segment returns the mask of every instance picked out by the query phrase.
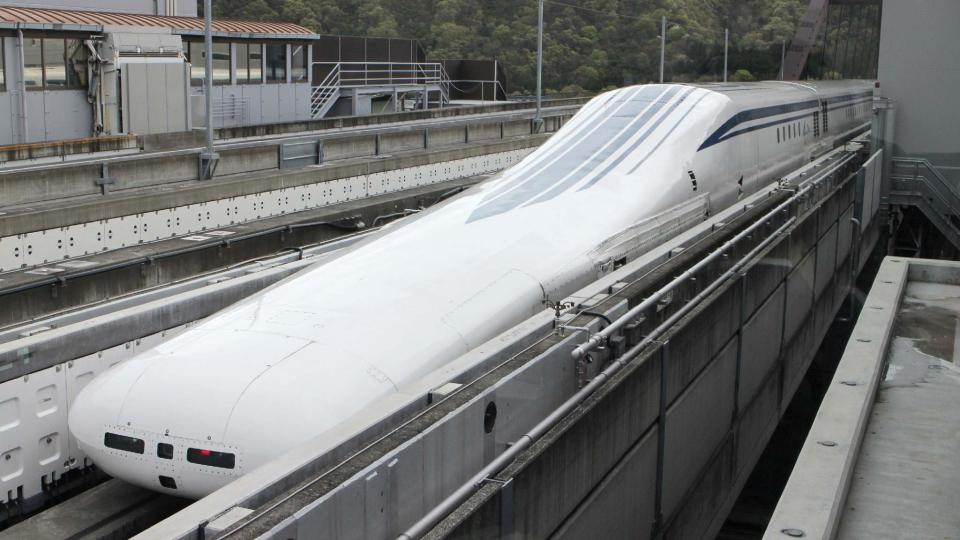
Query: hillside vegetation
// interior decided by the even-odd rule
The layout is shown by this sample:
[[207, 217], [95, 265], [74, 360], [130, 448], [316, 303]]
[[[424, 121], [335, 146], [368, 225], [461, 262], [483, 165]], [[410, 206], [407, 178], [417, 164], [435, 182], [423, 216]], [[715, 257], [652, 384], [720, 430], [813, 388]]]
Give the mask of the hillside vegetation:
[[[775, 78], [779, 72], [781, 41], [790, 39], [808, 1], [804, 0], [555, 0], [545, 4], [544, 85], [548, 92], [595, 92], [607, 87], [653, 81], [659, 77], [659, 22], [662, 14], [668, 17], [666, 79], [674, 81], [708, 81], [721, 79], [723, 66], [723, 28], [728, 27], [731, 33], [729, 72], [733, 80]], [[319, 33], [418, 38], [431, 58], [500, 59], [506, 70], [512, 93], [532, 93], [535, 87], [537, 0], [214, 0], [214, 12], [217, 17], [296, 22]]]

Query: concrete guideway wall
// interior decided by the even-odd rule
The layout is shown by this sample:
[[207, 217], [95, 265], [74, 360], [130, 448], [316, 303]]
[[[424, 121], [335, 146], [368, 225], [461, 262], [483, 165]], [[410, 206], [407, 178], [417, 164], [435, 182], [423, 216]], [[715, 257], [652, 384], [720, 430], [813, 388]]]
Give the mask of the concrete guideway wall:
[[[869, 249], [877, 239], [875, 224], [864, 236], [853, 225], [856, 182], [850, 178], [828, 192], [818, 191], [818, 205], [800, 214], [800, 219], [753, 264], [723, 286], [586, 401], [578, 409], [435, 528], [430, 537], [487, 537], [504, 536], [576, 538], [583, 537], [707, 537], [716, 533], [777, 424], [850, 287], [855, 250]], [[636, 333], [643, 336], [665, 317], [659, 314]], [[680, 297], [691, 297], [696, 291], [696, 283]], [[638, 340], [627, 335], [627, 347]], [[663, 410], [657, 411], [663, 390]]]
[[498, 171], [517, 163], [546, 138], [532, 138], [360, 162], [305, 169], [220, 183], [200, 183], [147, 196], [137, 195], [97, 198], [62, 209], [0, 216], [0, 231], [15, 233], [0, 236], [0, 272], [39, 265], [256, 220], [415, 188]]

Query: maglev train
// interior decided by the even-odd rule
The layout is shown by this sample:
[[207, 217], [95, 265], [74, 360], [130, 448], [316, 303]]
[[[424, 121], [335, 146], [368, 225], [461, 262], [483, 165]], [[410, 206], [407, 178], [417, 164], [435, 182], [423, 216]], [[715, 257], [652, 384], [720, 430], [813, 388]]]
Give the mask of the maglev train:
[[313, 438], [340, 432], [364, 410], [545, 308], [545, 302], [560, 300], [597, 278], [599, 269], [619, 254], [596, 249], [638, 223], [696, 197], [707, 197], [710, 212], [719, 211], [846, 139], [870, 120], [872, 85], [862, 80], [811, 83], [649, 84], [608, 91], [588, 102], [551, 138], [517, 164], [460, 195], [378, 233], [333, 260], [308, 268], [214, 315], [172, 339], [100, 374], [80, 392], [69, 413], [69, 426], [82, 451], [110, 475], [154, 490], [198, 498]]

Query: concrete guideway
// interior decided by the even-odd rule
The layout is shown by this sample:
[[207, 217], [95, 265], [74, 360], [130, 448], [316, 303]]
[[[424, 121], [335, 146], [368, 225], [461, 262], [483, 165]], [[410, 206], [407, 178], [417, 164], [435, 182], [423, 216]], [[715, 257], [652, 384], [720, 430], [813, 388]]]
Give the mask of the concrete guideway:
[[794, 537], [821, 539], [845, 538], [954, 538], [960, 530], [960, 466], [956, 460], [960, 452], [960, 372], [958, 344], [960, 312], [960, 263], [888, 256], [880, 268], [852, 335], [786, 487], [763, 538], [771, 540]]
[[0, 298], [6, 307], [0, 314], [0, 328], [92, 303], [129, 294], [143, 289], [162, 286], [283, 250], [296, 250], [303, 246], [351, 234], [355, 230], [367, 230], [418, 209], [427, 207], [485, 179], [489, 175], [477, 175], [292, 213], [187, 234], [168, 239], [139, 244], [34, 268], [27, 268], [0, 275]]
[[[52, 168], [46, 171], [0, 175], [0, 197], [8, 204], [0, 214], [0, 272], [23, 268], [253, 220], [500, 170], [509, 166], [544, 141], [550, 134], [531, 135], [530, 121], [523, 120], [517, 132], [501, 121], [481, 125], [459, 124], [446, 134], [433, 129], [403, 130], [332, 139], [238, 148], [233, 159], [221, 152], [220, 176], [210, 181], [196, 181], [194, 162], [177, 155], [136, 159], [119, 163]], [[564, 109], [550, 119], [555, 129], [572, 111]]]
[[[785, 215], [778, 213], [759, 222], [757, 233], [718, 266], [725, 268], [773, 233], [775, 242], [747, 258], [754, 262], [705, 305], [687, 316], [684, 330], [670, 338], [677, 358], [696, 358], [696, 363], [670, 361], [670, 397], [666, 404], [671, 427], [664, 454], [656, 452], [656, 427], [637, 433], [643, 452], [620, 448], [635, 434], [616, 431], [617, 422], [581, 419], [578, 411], [506, 469], [477, 486], [481, 490], [430, 534], [438, 536], [468, 534], [472, 530], [538, 536], [561, 527], [573, 537], [576, 531], [605, 531], [619, 522], [601, 510], [614, 507], [590, 493], [598, 486], [622, 486], [604, 494], [644, 509], [628, 513], [643, 525], [629, 530], [648, 531], [656, 497], [663, 512], [662, 526], [677, 533], [709, 530], [724, 514], [723, 507], [711, 507], [695, 518], [687, 513], [708, 497], [717, 504], [729, 504], [746, 476], [794, 389], [849, 286], [856, 252], [876, 241], [876, 224], [862, 235], [853, 227], [854, 203], [865, 175], [850, 176], [856, 145], [784, 179], [788, 187], [762, 193], [659, 246], [628, 260], [626, 265], [570, 298], [576, 308], [554, 320], [552, 311], [543, 313], [403, 391], [402, 401], [379, 405], [395, 411], [384, 420], [385, 410], [362, 412], [353, 424], [359, 434], [332, 448], [329, 441], [316, 441], [248, 475], [145, 532], [141, 538], [194, 538], [198, 526], [232, 510], [247, 515], [234, 525], [221, 521], [205, 535], [244, 538], [271, 534], [293, 539], [319, 533], [388, 537], [401, 532], [498, 455], [637, 342], [632, 341], [675, 312], [707, 284], [718, 268], [705, 269], [657, 308], [657, 315], [642, 319], [591, 357], [592, 363], [570, 361], [571, 349], [586, 338], [579, 329], [599, 330], [604, 316], [613, 319], [706, 253], [792, 195], [791, 181], [804, 188]], [[584, 406], [612, 393], [633, 401], [620, 407], [595, 405], [602, 411], [630, 411], [644, 403], [644, 420], [656, 419], [656, 361], [637, 362]], [[656, 486], [657, 456], [681, 456], [663, 465], [663, 491], [626, 494], [617, 471], [635, 474], [638, 462], [618, 461], [617, 455], [645, 456], [640, 469], [648, 481], [628, 481], [626, 485]], [[719, 404], [740, 402], [739, 437], [735, 478], [715, 476], [729, 472], [730, 423]], [[721, 331], [744, 337], [743, 375], [734, 376], [738, 347], [709, 328], [708, 319], [715, 309], [725, 310]], [[582, 444], [605, 447], [560, 458], [558, 452], [585, 447], [556, 442], [567, 430], [595, 429]], [[575, 466], [540, 474], [527, 474], [545, 451], [548, 463], [577, 464], [587, 455], [596, 470], [587, 471]], [[686, 351], [682, 336], [696, 336], [699, 344]], [[700, 443], [692, 445], [682, 437], [699, 432]], [[709, 402], [712, 413], [701, 417], [700, 405]], [[558, 481], [576, 490], [557, 493]], [[741, 302], [745, 306], [740, 318], [735, 315]], [[775, 234], [785, 224], [790, 233]]]

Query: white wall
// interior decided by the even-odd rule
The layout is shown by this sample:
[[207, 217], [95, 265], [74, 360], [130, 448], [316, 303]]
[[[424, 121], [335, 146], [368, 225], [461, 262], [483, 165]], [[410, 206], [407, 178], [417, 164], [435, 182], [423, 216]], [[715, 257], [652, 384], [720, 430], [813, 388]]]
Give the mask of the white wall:
[[956, 31], [960, 19], [960, 0], [884, 0], [883, 7], [878, 75], [882, 96], [891, 98], [896, 101], [895, 150], [897, 155], [925, 157], [938, 166], [960, 166], [960, 104], [957, 90], [960, 86], [960, 34]]
[[[217, 85], [213, 87], [214, 111], [230, 113], [214, 117], [214, 127], [233, 127], [249, 125], [266, 124], [310, 120], [310, 97], [311, 87], [309, 83], [286, 84], [253, 84]], [[191, 90], [191, 108], [194, 127], [205, 126], [205, 105], [202, 87], [193, 86]]]

